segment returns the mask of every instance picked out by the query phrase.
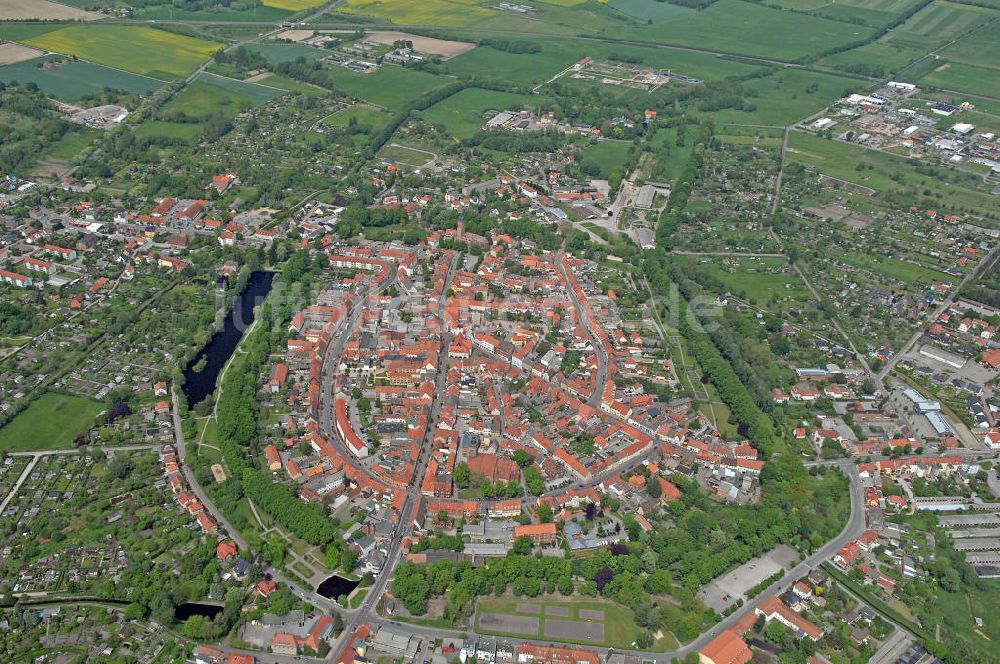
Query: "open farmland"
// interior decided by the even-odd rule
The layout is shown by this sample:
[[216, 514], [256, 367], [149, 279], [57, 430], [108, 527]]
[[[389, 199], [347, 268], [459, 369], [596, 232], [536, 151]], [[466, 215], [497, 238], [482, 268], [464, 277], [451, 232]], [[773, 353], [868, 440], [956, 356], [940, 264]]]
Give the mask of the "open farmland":
[[400, 25], [468, 26], [493, 16], [495, 12], [480, 6], [473, 0], [423, 0], [417, 3], [410, 0], [348, 0], [337, 9], [342, 12], [365, 15], [385, 19]]
[[1000, 69], [980, 67], [961, 63], [945, 63], [918, 79], [920, 84], [974, 94], [990, 96], [1000, 98]]
[[24, 40], [28, 45], [54, 52], [71, 55], [100, 64], [164, 80], [180, 78], [189, 74], [222, 46], [218, 43], [143, 26], [112, 25], [100, 24], [86, 26], [78, 25], [63, 27]]
[[40, 20], [44, 21], [57, 20], [90, 21], [103, 18], [101, 14], [90, 12], [47, 0], [0, 0], [0, 20], [8, 21], [19, 20]]
[[0, 450], [9, 451], [33, 451], [71, 448], [74, 438], [94, 424], [95, 417], [104, 410], [104, 404], [88, 399], [59, 393], [49, 392], [34, 401], [11, 421], [0, 429]]
[[247, 48], [258, 53], [272, 65], [295, 61], [298, 57], [302, 57], [309, 61], [316, 61], [330, 54], [318, 48], [299, 44], [275, 43], [249, 44]]
[[613, 38], [641, 40], [654, 43], [678, 45], [775, 59], [794, 60], [821, 53], [840, 46], [869, 39], [875, 34], [872, 28], [794, 12], [780, 10], [737, 0], [719, 0], [707, 9], [683, 18], [650, 26], [607, 29], [604, 34]]
[[15, 43], [8, 42], [6, 43], [0, 43], [0, 66], [12, 64], [36, 58], [44, 54], [41, 51]]
[[485, 120], [483, 114], [487, 111], [519, 110], [525, 105], [543, 103], [543, 98], [475, 88], [468, 88], [442, 101], [423, 112], [424, 119], [433, 124], [441, 125], [453, 136], [458, 139], [464, 139], [473, 136], [480, 128]]
[[21, 62], [0, 68], [0, 81], [9, 82], [34, 83], [46, 94], [64, 101], [75, 101], [85, 96], [99, 93], [106, 88], [135, 93], [146, 94], [163, 86], [162, 81], [83, 61], [70, 62], [46, 69], [40, 67], [44, 62], [58, 58], [46, 57]]
[[392, 45], [395, 41], [405, 40], [411, 42], [415, 51], [419, 53], [434, 55], [446, 60], [474, 49], [477, 45], [468, 42], [444, 40], [395, 31], [378, 31], [367, 34], [367, 40], [386, 45]]
[[776, 125], [788, 125], [819, 111], [851, 90], [861, 89], [865, 85], [862, 81], [844, 76], [831, 75], [793, 69], [784, 69], [768, 76], [748, 80], [740, 84], [744, 89], [753, 93], [747, 98], [743, 109], [724, 109], [710, 113], [719, 122]]
[[333, 67], [329, 70], [334, 84], [340, 89], [348, 94], [395, 111], [428, 91], [446, 84], [451, 80], [433, 74], [391, 65], [387, 65], [370, 74], [357, 73], [340, 67]]
[[609, 5], [615, 9], [634, 17], [641, 19], [650, 19], [657, 22], [679, 18], [694, 13], [693, 9], [655, 0], [610, 0]]
[[267, 7], [288, 11], [296, 12], [320, 6], [326, 3], [326, 0], [261, 0], [261, 4]]

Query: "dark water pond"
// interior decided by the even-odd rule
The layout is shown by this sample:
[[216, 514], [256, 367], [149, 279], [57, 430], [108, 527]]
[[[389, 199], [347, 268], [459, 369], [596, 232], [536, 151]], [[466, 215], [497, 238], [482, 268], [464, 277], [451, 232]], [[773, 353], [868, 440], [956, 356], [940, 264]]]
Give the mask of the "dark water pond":
[[348, 595], [359, 585], [360, 581], [355, 581], [341, 577], [337, 575], [332, 575], [319, 584], [317, 591], [318, 594], [329, 599], [334, 599], [342, 595]]
[[243, 291], [236, 299], [232, 309], [224, 320], [223, 328], [215, 333], [206, 345], [192, 360], [185, 369], [183, 391], [189, 407], [193, 407], [214, 392], [219, 374], [234, 351], [244, 333], [254, 321], [254, 307], [259, 305], [271, 290], [274, 273], [265, 271], [252, 272]]

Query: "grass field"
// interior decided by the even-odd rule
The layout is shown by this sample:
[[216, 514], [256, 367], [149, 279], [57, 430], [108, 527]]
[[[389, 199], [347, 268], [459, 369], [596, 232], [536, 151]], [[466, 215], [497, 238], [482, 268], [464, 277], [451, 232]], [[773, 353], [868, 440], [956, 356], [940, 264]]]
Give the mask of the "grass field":
[[918, 12], [897, 29], [901, 32], [921, 36], [932, 39], [939, 43], [944, 43], [961, 36], [967, 32], [981, 25], [996, 15], [985, 9], [937, 0], [927, 7]]
[[260, 81], [259, 84], [266, 87], [279, 88], [291, 92], [296, 92], [301, 93], [307, 96], [325, 96], [331, 93], [328, 90], [294, 79], [285, 76], [273, 74]]
[[386, 124], [391, 117], [383, 111], [372, 107], [360, 105], [354, 105], [339, 111], [330, 116], [326, 120], [326, 124], [333, 126], [344, 127], [348, 126], [352, 117], [359, 126], [370, 130], [380, 128]]
[[387, 65], [370, 74], [357, 73], [341, 67], [330, 68], [331, 77], [337, 87], [348, 94], [392, 110], [397, 110], [412, 100], [433, 89], [447, 84], [451, 79], [420, 71], [391, 65]]
[[870, 38], [875, 34], [872, 28], [800, 13], [784, 11], [738, 0], [720, 0], [706, 9], [690, 16], [650, 26], [606, 29], [604, 34], [609, 38], [632, 39], [664, 44], [673, 44], [769, 58], [792, 60], [819, 53], [840, 45]]
[[261, 4], [267, 7], [287, 11], [296, 12], [320, 6], [326, 3], [329, 0], [261, 0]]
[[743, 258], [733, 259], [733, 265], [725, 265], [717, 261], [704, 265], [714, 276], [722, 282], [729, 291], [758, 305], [763, 305], [773, 298], [790, 298], [802, 301], [809, 298], [810, 294], [805, 284], [797, 274], [789, 268], [787, 261], [781, 258], [763, 257], [757, 259]]
[[486, 110], [519, 110], [526, 104], [541, 104], [547, 101], [544, 97], [531, 96], [474, 88], [470, 88], [461, 91], [426, 110], [422, 115], [430, 123], [443, 126], [447, 132], [457, 139], [465, 139], [475, 135], [482, 125], [485, 119], [483, 115]]
[[754, 106], [753, 110], [725, 109], [710, 113], [717, 123], [734, 123], [780, 125], [790, 125], [821, 110], [848, 92], [862, 87], [863, 83], [850, 77], [824, 74], [794, 69], [785, 69], [769, 76], [748, 80], [742, 84], [745, 89], [754, 91], [753, 95], [746, 100]]
[[84, 398], [51, 392], [47, 392], [34, 401], [6, 425], [0, 428], [0, 451], [37, 451], [70, 448], [74, 439], [93, 425], [98, 414], [104, 411], [104, 404]]
[[918, 79], [919, 84], [923, 85], [1000, 98], [1000, 69], [987, 68], [960, 63], [945, 63]]
[[210, 9], [200, 10], [186, 10], [163, 5], [138, 10], [133, 14], [134, 18], [142, 20], [175, 20], [198, 21], [220, 21], [275, 22], [283, 20], [292, 15], [292, 11], [270, 6], [256, 6], [250, 9], [237, 11], [230, 9], [220, 9], [214, 12]]
[[221, 47], [219, 43], [177, 34], [144, 26], [96, 24], [87, 26], [77, 25], [62, 27], [25, 39], [24, 43], [42, 49], [75, 56], [95, 63], [165, 80], [185, 77]]
[[163, 138], [178, 139], [188, 141], [193, 140], [202, 133], [203, 127], [200, 123], [180, 123], [163, 121], [154, 119], [143, 122], [135, 131], [135, 135], [140, 138]]
[[198, 83], [204, 83], [250, 99], [253, 105], [260, 105], [284, 94], [283, 90], [272, 87], [251, 83], [207, 73], [201, 73], [194, 81]]
[[[721, 58], [712, 55], [671, 49], [594, 42], [584, 43], [574, 40], [548, 39], [541, 42], [542, 52], [534, 54], [515, 54], [485, 46], [478, 47], [447, 62], [449, 72], [461, 76], [477, 76], [483, 78], [501, 79], [524, 85], [542, 83], [587, 55], [596, 59], [629, 58], [647, 66], [666, 69], [704, 80], [719, 80], [733, 76], [742, 76], [757, 71], [758, 67]], [[605, 86], [604, 91], [613, 89]]]
[[581, 163], [592, 162], [600, 165], [601, 171], [597, 177], [607, 179], [613, 171], [623, 166], [628, 158], [632, 146], [631, 142], [626, 141], [604, 140], [587, 147], [581, 152]]
[[918, 40], [912, 44], [910, 40], [896, 39], [892, 32], [888, 36], [858, 48], [828, 56], [819, 61], [823, 64], [839, 68], [844, 68], [852, 66], [869, 66], [873, 64], [881, 66], [885, 74], [897, 71], [907, 65], [925, 55], [930, 48], [926, 43], [922, 44]]
[[940, 167], [934, 174], [918, 173], [919, 162], [799, 132], [792, 132], [790, 136], [790, 149], [787, 155], [789, 162], [815, 167], [820, 173], [852, 182], [884, 193], [891, 192], [916, 200], [922, 196], [924, 190], [931, 188], [936, 198], [935, 209], [940, 210], [971, 210], [979, 213], [995, 211], [997, 199], [986, 192], [973, 187], [981, 181], [979, 177]]
[[426, 163], [434, 158], [434, 154], [420, 149], [407, 147], [402, 145], [395, 145], [391, 144], [383, 148], [379, 153], [379, 157], [389, 162], [414, 167], [419, 167]]
[[337, 9], [342, 12], [365, 15], [386, 19], [394, 23], [402, 25], [454, 26], [469, 26], [491, 17], [496, 12], [482, 7], [474, 0], [423, 0], [416, 2], [409, 0], [348, 0]]
[[74, 62], [47, 70], [38, 67], [46, 58], [37, 58], [16, 64], [0, 67], [0, 81], [7, 82], [35, 83], [43, 93], [65, 101], [75, 101], [87, 95], [99, 93], [106, 88], [110, 88], [135, 93], [146, 94], [159, 88], [163, 85], [162, 81], [83, 61]]
[[940, 55], [949, 61], [1000, 69], [1000, 29], [997, 20], [992, 24], [980, 27], [965, 37], [941, 50]]
[[674, 19], [687, 16], [695, 12], [693, 9], [655, 0], [609, 0], [608, 5], [623, 13], [643, 20], [650, 19], [656, 22]]
[[316, 61], [330, 54], [323, 50], [309, 46], [298, 44], [270, 43], [250, 44], [246, 48], [259, 54], [267, 60], [270, 64], [275, 65], [293, 61], [300, 57], [304, 57], [308, 61]]

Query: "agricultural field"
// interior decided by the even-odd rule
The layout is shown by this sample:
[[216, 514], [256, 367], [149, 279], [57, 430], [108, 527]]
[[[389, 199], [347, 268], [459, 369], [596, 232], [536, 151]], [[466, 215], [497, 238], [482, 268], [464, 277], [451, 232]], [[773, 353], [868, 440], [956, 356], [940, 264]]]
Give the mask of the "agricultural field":
[[486, 111], [519, 110], [527, 104], [541, 104], [548, 100], [542, 97], [531, 96], [474, 88], [468, 88], [438, 103], [422, 113], [423, 118], [432, 124], [441, 125], [447, 133], [460, 140], [472, 137], [481, 127], [485, 120], [483, 116]]
[[972, 94], [991, 96], [1000, 98], [1000, 69], [980, 67], [961, 63], [946, 63], [937, 67], [929, 73], [919, 78], [918, 82], [923, 85], [964, 92]]
[[11, 42], [0, 43], [0, 66], [12, 64], [36, 58], [43, 55], [42, 51]]
[[437, 56], [444, 61], [476, 48], [475, 43], [439, 39], [395, 31], [377, 31], [366, 34], [366, 40], [385, 45], [391, 45], [398, 41], [403, 40], [411, 42], [415, 51], [419, 53]]
[[901, 32], [911, 35], [918, 35], [939, 44], [943, 44], [960, 37], [982, 25], [996, 16], [996, 13], [986, 9], [938, 0], [918, 12], [897, 29]]
[[329, 94], [329, 91], [317, 86], [281, 75], [274, 74], [270, 74], [258, 80], [254, 81], [264, 87], [277, 88], [294, 93], [299, 93], [309, 96], [325, 96]]
[[261, 0], [261, 4], [267, 7], [292, 12], [296, 12], [314, 8], [326, 4], [326, 0]]
[[49, 392], [39, 397], [7, 424], [0, 429], [0, 451], [34, 451], [71, 448], [75, 437], [85, 432], [93, 425], [98, 414], [104, 411], [104, 404], [84, 398], [59, 393]]
[[783, 126], [792, 124], [820, 111], [849, 92], [864, 88], [864, 82], [850, 77], [824, 74], [794, 69], [783, 69], [772, 75], [748, 80], [740, 84], [750, 95], [744, 94], [744, 103], [750, 107], [739, 110], [731, 108], [708, 112], [720, 123], [735, 123], [777, 125]]
[[143, 26], [97, 24], [88, 26], [74, 25], [65, 27], [53, 26], [50, 30], [21, 40], [28, 45], [58, 53], [71, 55], [100, 64], [163, 80], [172, 80], [187, 75], [222, 46], [218, 43]]
[[309, 46], [298, 44], [276, 43], [269, 43], [251, 44], [246, 46], [247, 49], [258, 53], [272, 65], [276, 65], [286, 62], [291, 62], [303, 56], [307, 61], [317, 61], [330, 54], [323, 50]]
[[817, 54], [842, 45], [869, 39], [875, 34], [872, 28], [794, 12], [780, 10], [737, 0], [719, 0], [708, 8], [690, 16], [659, 24], [654, 27], [610, 28], [603, 33], [610, 38], [633, 39], [655, 43], [688, 46], [725, 52], [791, 61]]
[[199, 83], [203, 82], [212, 86], [220, 88], [241, 97], [247, 97], [252, 101], [252, 105], [260, 105], [284, 94], [283, 90], [276, 87], [268, 87], [267, 84], [262, 85], [238, 80], [208, 73], [202, 73], [194, 81]]
[[898, 20], [900, 16], [919, 4], [919, 0], [848, 0], [848, 2], [834, 2], [824, 3], [813, 11], [818, 15], [848, 22], [860, 21], [867, 25], [875, 27], [882, 27], [890, 24]]
[[[350, 14], [357, 14], [384, 19], [400, 25], [469, 26], [493, 16], [495, 12], [479, 6], [475, 0], [423, 0], [419, 3], [408, 0], [347, 0], [344, 4], [338, 7], [338, 11]], [[274, 0], [281, 3], [286, 0]]]
[[693, 9], [655, 0], [609, 0], [608, 5], [623, 13], [642, 20], [650, 19], [656, 22], [665, 21], [687, 16], [695, 12]]
[[101, 14], [91, 12], [47, 0], [0, 0], [0, 21], [34, 20], [49, 21], [58, 20], [91, 21], [103, 18]]
[[[284, 20], [291, 16], [294, 12], [261, 3], [249, 9], [237, 10], [226, 7], [207, 8], [200, 10], [191, 10], [178, 8], [171, 5], [160, 5], [139, 9], [133, 14], [134, 18], [141, 20], [174, 20], [197, 21], [221, 21], [276, 22]], [[260, 31], [256, 29], [255, 34]]]
[[367, 74], [357, 73], [341, 67], [333, 67], [329, 68], [330, 78], [338, 88], [348, 94], [391, 110], [397, 110], [428, 91], [448, 83], [449, 79], [421, 71], [390, 65], [385, 65], [374, 72]]
[[875, 41], [857, 48], [827, 56], [820, 61], [822, 64], [846, 71], [852, 71], [887, 76], [903, 68], [926, 55], [930, 47], [920, 40], [901, 38], [893, 32]]
[[85, 96], [100, 93], [106, 88], [132, 93], [147, 94], [163, 86], [163, 81], [83, 61], [71, 62], [47, 69], [40, 67], [44, 62], [58, 58], [47, 57], [35, 59], [0, 67], [0, 81], [9, 82], [34, 83], [46, 94], [68, 102], [73, 102]]

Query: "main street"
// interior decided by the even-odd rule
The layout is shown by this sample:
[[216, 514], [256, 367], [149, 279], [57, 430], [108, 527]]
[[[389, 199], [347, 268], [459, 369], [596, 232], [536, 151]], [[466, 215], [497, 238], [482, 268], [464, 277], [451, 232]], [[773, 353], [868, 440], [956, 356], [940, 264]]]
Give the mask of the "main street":
[[588, 405], [598, 407], [601, 401], [608, 375], [608, 359], [606, 350], [597, 333], [592, 327], [583, 304], [579, 300], [571, 285], [573, 276], [563, 266], [564, 252], [560, 249], [555, 258], [555, 262], [563, 281], [566, 285], [566, 290], [576, 312], [579, 325], [583, 326], [591, 340], [598, 360], [597, 375], [597, 382], [593, 393], [587, 401]]

